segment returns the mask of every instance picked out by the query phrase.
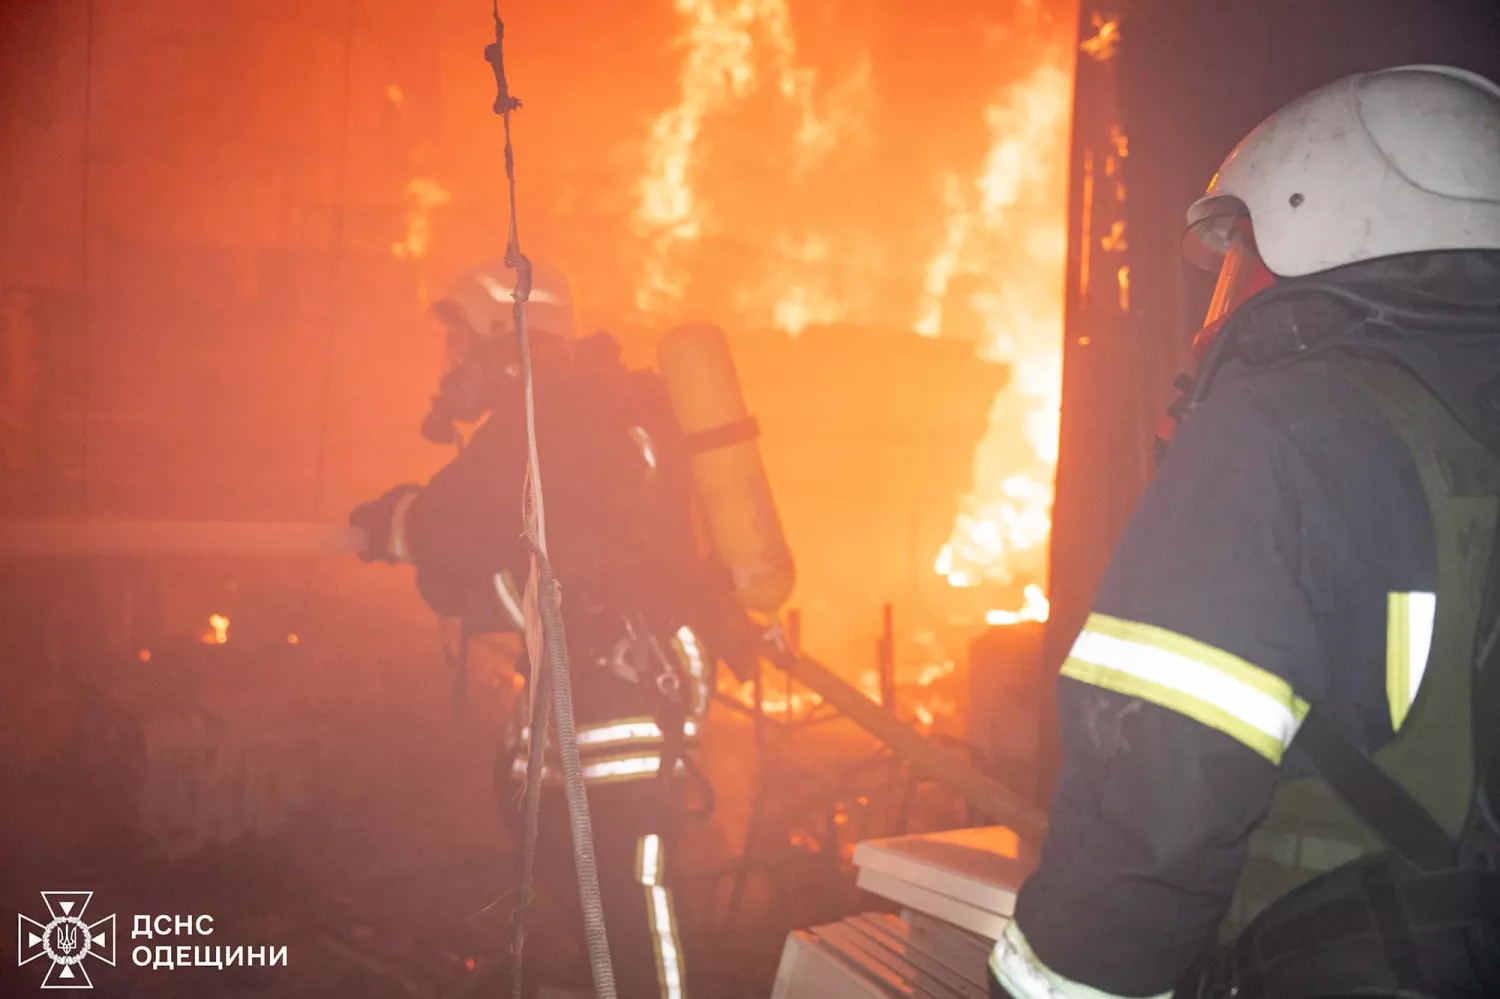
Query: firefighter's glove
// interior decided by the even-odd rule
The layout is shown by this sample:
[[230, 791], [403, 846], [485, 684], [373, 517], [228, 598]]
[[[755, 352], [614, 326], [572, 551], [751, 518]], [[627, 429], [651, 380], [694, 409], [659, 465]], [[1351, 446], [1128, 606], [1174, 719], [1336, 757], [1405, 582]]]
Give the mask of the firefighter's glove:
[[420, 491], [420, 487], [407, 484], [393, 488], [379, 498], [356, 507], [351, 513], [349, 520], [350, 525], [364, 530], [368, 536], [365, 548], [357, 554], [360, 559], [367, 562], [380, 561], [395, 564], [412, 561], [406, 544], [405, 523], [406, 513], [412, 501]]

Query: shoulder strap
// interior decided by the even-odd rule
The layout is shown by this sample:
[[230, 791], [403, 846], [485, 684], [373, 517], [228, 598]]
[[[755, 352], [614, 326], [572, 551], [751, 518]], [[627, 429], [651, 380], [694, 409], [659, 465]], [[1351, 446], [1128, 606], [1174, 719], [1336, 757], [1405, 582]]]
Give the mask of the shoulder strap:
[[1329, 786], [1387, 846], [1420, 870], [1433, 871], [1452, 868], [1457, 856], [1457, 842], [1405, 788], [1347, 738], [1319, 707], [1311, 707], [1297, 735], [1296, 743]]
[[[1465, 521], [1455, 520], [1454, 502], [1493, 497], [1500, 488], [1496, 478], [1500, 463], [1457, 423], [1425, 384], [1396, 363], [1336, 354], [1320, 362], [1361, 389], [1410, 449], [1432, 510], [1439, 547], [1440, 624], [1465, 630], [1465, 643], [1485, 634], [1491, 615], [1453, 617], [1442, 604], [1453, 599], [1454, 589], [1479, 584], [1453, 578], [1443, 550], [1455, 525]], [[1298, 742], [1330, 788], [1393, 850], [1422, 870], [1452, 868], [1458, 856], [1455, 822], [1445, 823], [1387, 770], [1352, 743], [1320, 709], [1312, 709], [1299, 733]], [[1486, 738], [1488, 712], [1480, 711], [1469, 718], [1456, 719], [1453, 725], [1471, 730], [1462, 734], [1471, 751], [1449, 761], [1485, 773], [1494, 740]], [[1479, 702], [1491, 687], [1495, 689], [1486, 703], [1500, 708], [1500, 684], [1491, 676], [1473, 692]], [[1494, 605], [1497, 572], [1488, 571], [1486, 606]], [[1470, 678], [1462, 681], [1462, 703], [1469, 704]], [[1461, 660], [1466, 666], [1472, 653], [1480, 650], [1466, 645]], [[1471, 788], [1480, 778], [1471, 769], [1468, 775]], [[1493, 571], [1500, 551], [1487, 562]], [[1463, 517], [1474, 517], [1470, 507]]]
[[[1478, 832], [1477, 841], [1466, 845], [1477, 846], [1480, 841], [1489, 844], [1489, 848], [1499, 853], [1500, 821], [1500, 526], [1496, 527], [1492, 542], [1489, 573], [1481, 608], [1474, 660], [1474, 700], [1476, 787], [1476, 806], [1468, 824], [1469, 830]], [[1466, 841], [1475, 837], [1466, 831]]]

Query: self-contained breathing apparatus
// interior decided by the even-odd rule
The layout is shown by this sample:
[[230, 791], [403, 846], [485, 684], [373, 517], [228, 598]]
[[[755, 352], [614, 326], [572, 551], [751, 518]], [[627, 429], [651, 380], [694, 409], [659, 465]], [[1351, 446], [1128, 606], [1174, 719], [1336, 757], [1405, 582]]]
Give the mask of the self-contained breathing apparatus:
[[[1271, 903], [1228, 942], [1196, 964], [1175, 994], [1193, 999], [1359, 995], [1441, 996], [1500, 993], [1500, 740], [1494, 729], [1500, 713], [1500, 531], [1495, 528], [1494, 500], [1500, 487], [1500, 254], [1453, 251], [1363, 261], [1309, 277], [1278, 279], [1259, 260], [1249, 219], [1239, 219], [1206, 323], [1193, 344], [1199, 373], [1183, 382], [1157, 438], [1163, 456], [1176, 424], [1189, 419], [1228, 363], [1263, 369], [1317, 363], [1357, 384], [1407, 443], [1424, 482], [1439, 544], [1438, 644], [1456, 630], [1472, 636], [1472, 673], [1460, 688], [1446, 687], [1429, 673], [1427, 699], [1446, 697], [1444, 708], [1469, 713], [1473, 744], [1449, 749], [1472, 754], [1473, 788], [1461, 823], [1442, 823], [1412, 795], [1423, 774], [1395, 746], [1443, 743], [1441, 718], [1399, 733], [1389, 748], [1367, 755], [1314, 704], [1295, 741], [1333, 795], [1373, 837], [1363, 857], [1316, 876]], [[1466, 366], [1435, 364], [1440, 352], [1467, 349], [1477, 362]], [[1485, 573], [1482, 599], [1471, 593], [1475, 573]], [[1472, 551], [1475, 531], [1489, 536], [1485, 551]], [[1454, 618], [1453, 607], [1471, 606], [1472, 619]]]
[[[1271, 868], [1301, 882], [1287, 891], [1263, 879], [1268, 904], [1225, 922], [1230, 939], [1191, 969], [1175, 994], [1194, 999], [1336, 996], [1446, 996], [1500, 994], [1500, 647], [1500, 140], [1500, 87], [1469, 72], [1444, 66], [1408, 66], [1344, 78], [1306, 95], [1266, 119], [1237, 146], [1187, 214], [1186, 257], [1220, 274], [1207, 317], [1193, 345], [1197, 374], [1178, 378], [1179, 397], [1158, 425], [1157, 458], [1165, 461], [1176, 426], [1190, 419], [1227, 365], [1259, 370], [1314, 364], [1357, 388], [1410, 451], [1432, 515], [1438, 579], [1431, 659], [1413, 710], [1386, 746], [1366, 754], [1314, 703], [1294, 740], [1318, 776], [1283, 783], [1250, 843], [1282, 848]], [[1327, 836], [1359, 858], [1330, 868], [1305, 862], [1303, 840]], [[1253, 877], [1246, 868], [1234, 904], [1250, 903]]]

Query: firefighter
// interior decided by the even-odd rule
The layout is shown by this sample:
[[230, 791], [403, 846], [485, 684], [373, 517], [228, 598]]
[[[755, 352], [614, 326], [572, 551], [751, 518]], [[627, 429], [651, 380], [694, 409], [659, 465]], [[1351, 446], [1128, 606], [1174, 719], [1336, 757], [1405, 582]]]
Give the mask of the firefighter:
[[[557, 269], [538, 263], [528, 305], [539, 452], [550, 560], [562, 590], [583, 772], [588, 788], [603, 902], [620, 996], [677, 999], [685, 994], [685, 962], [668, 880], [674, 869], [674, 793], [689, 768], [710, 694], [716, 650], [740, 649], [752, 626], [735, 605], [731, 583], [696, 548], [686, 455], [659, 377], [623, 366], [618, 343], [605, 333], [579, 338], [566, 279]], [[403, 485], [356, 509], [350, 520], [371, 535], [366, 559], [414, 563], [421, 595], [439, 614], [463, 619], [466, 633], [525, 630], [521, 599], [530, 557], [521, 535], [521, 503], [528, 450], [510, 271], [499, 261], [464, 274], [433, 310], [447, 330], [448, 369], [422, 430], [434, 442], [461, 444], [460, 454], [425, 486]], [[576, 901], [572, 857], [556, 759], [546, 762], [538, 864], [539, 898]], [[514, 809], [527, 765], [527, 697], [521, 696], [501, 769], [514, 784], [502, 798]], [[483, 421], [464, 443], [460, 426]]]
[[1187, 215], [1186, 254], [1220, 272], [1175, 438], [1124, 534], [1058, 684], [1065, 759], [1038, 868], [1020, 890], [1015, 917], [990, 954], [991, 995], [1020, 998], [1132, 996], [1443, 996], [1500, 994], [1491, 795], [1495, 693], [1495, 515], [1500, 482], [1500, 88], [1481, 77], [1446, 67], [1405, 67], [1343, 78], [1272, 114], [1237, 146]]

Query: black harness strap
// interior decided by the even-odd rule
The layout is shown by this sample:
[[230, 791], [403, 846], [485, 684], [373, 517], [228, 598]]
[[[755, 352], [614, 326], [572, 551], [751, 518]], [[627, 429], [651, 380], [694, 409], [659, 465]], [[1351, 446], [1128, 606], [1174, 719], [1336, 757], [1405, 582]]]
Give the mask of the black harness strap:
[[1451, 868], [1457, 861], [1457, 843], [1427, 810], [1414, 799], [1405, 788], [1351, 742], [1316, 706], [1308, 712], [1295, 742], [1306, 754], [1324, 780], [1389, 847], [1419, 870], [1436, 871]]
[[1362, 867], [1361, 886], [1371, 919], [1391, 974], [1401, 989], [1426, 995], [1428, 977], [1425, 972], [1412, 921], [1394, 878], [1391, 865], [1373, 864]]
[[694, 433], [684, 435], [684, 443], [689, 454], [696, 454], [754, 440], [760, 435], [760, 428], [757, 420], [753, 416], [744, 418]]

